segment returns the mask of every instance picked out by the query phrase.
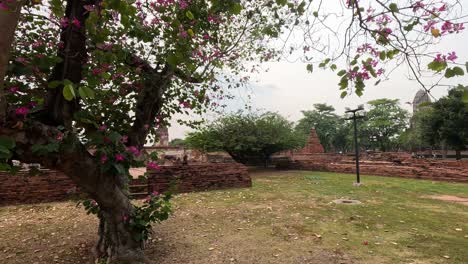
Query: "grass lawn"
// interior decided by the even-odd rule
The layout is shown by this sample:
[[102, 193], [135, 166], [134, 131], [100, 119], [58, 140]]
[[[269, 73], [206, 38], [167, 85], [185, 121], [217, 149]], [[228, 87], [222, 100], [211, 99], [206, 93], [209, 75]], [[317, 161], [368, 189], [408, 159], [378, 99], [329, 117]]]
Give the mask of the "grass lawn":
[[[363, 186], [353, 187], [354, 176], [334, 173], [288, 171], [252, 172], [253, 188], [177, 195], [174, 201], [175, 213], [171, 219], [155, 227], [155, 233], [146, 250], [147, 256], [155, 263], [468, 263], [468, 206], [423, 197], [430, 195], [453, 195], [468, 198], [468, 185], [372, 176], [362, 176]], [[86, 263], [90, 260], [89, 251], [96, 238], [97, 222], [94, 216], [87, 216], [82, 209], [75, 209], [75, 203], [65, 202], [34, 205], [0, 207], [0, 263]], [[331, 202], [339, 198], [357, 199], [363, 203], [358, 205], [336, 204]]]

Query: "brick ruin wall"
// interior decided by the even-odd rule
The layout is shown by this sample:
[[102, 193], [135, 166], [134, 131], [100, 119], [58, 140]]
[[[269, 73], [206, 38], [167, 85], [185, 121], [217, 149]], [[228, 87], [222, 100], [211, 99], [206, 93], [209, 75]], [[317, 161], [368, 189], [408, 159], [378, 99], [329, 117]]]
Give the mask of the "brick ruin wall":
[[[175, 192], [189, 192], [231, 188], [251, 187], [252, 183], [246, 167], [237, 163], [212, 163], [208, 164], [186, 165], [162, 166], [160, 171], [150, 171], [147, 181], [136, 179], [129, 185], [136, 185], [137, 191], [141, 197], [152, 191], [164, 192], [170, 187], [175, 184]], [[26, 172], [21, 171], [15, 175], [10, 175], [6, 173], [0, 173], [0, 205], [46, 202], [60, 201], [84, 196], [76, 186], [74, 182], [64, 174], [58, 171], [50, 170], [43, 170], [40, 175], [31, 176]]]
[[[369, 156], [363, 155], [360, 161], [360, 174], [387, 176], [422, 179], [440, 181], [444, 181], [468, 183], [468, 160], [463, 160], [459, 161], [451, 160], [420, 159], [412, 158], [407, 154], [403, 153], [380, 153], [382, 154]], [[355, 162], [352, 156], [333, 154], [309, 154], [307, 155], [298, 155], [286, 157], [278, 157], [276, 163], [277, 169], [293, 169], [321, 171], [343, 173], [356, 173]]]

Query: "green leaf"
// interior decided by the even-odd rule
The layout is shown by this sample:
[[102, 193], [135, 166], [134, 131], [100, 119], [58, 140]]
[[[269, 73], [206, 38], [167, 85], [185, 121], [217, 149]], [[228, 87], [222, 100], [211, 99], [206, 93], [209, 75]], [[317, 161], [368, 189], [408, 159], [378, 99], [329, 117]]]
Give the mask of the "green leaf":
[[340, 96], [342, 98], [346, 97], [347, 95], [347, 91], [343, 91]]
[[308, 72], [312, 73], [313, 71], [313, 65], [312, 64], [308, 64], [307, 67], [306, 66]]
[[389, 9], [393, 12], [395, 12], [393, 13], [399, 12], [399, 8], [398, 8], [397, 4], [393, 3], [389, 5]]
[[0, 145], [0, 159], [8, 159], [12, 157], [12, 154], [10, 150], [5, 147]]
[[0, 146], [2, 146], [6, 148], [7, 149], [13, 149], [16, 145], [15, 141], [12, 139], [4, 136], [0, 136]]
[[332, 64], [330, 67], [331, 70], [333, 71], [337, 69], [337, 65], [336, 64]]
[[187, 31], [190, 36], [193, 37], [194, 35], [194, 33], [192, 29], [188, 29]]
[[379, 55], [379, 57], [383, 62], [386, 58], [386, 52], [385, 51], [381, 51]]
[[453, 68], [453, 71], [455, 75], [462, 76], [464, 75], [464, 72], [462, 68], [457, 66]]
[[54, 80], [56, 81], [52, 81], [48, 83], [48, 88], [54, 89], [63, 84], [63, 82], [58, 80]]
[[438, 72], [440, 72], [445, 69], [447, 68], [447, 63], [443, 61], [432, 61], [432, 62], [428, 64], [428, 68], [431, 70]]
[[79, 87], [78, 92], [81, 98], [86, 99], [90, 98], [93, 99], [95, 98], [95, 92], [91, 88], [84, 86], [83, 87]]
[[238, 3], [234, 3], [231, 8], [231, 11], [232, 13], [237, 15], [240, 14], [243, 8], [241, 4]]
[[458, 67], [453, 67], [455, 68], [447, 68], [444, 76], [447, 78], [451, 78], [457, 76], [463, 76], [464, 74], [464, 72], [462, 68]]
[[340, 88], [340, 90], [343, 90], [347, 88], [349, 83], [349, 80], [347, 78], [343, 77], [340, 82], [339, 84]]
[[188, 19], [193, 20], [195, 18], [193, 14], [189, 9], [185, 14], [186, 14], [187, 18], [190, 18]]
[[468, 62], [466, 62], [465, 66], [466, 68], [467, 73], [468, 71]]
[[276, 0], [276, 3], [279, 5], [283, 6], [287, 4], [287, 0]]
[[0, 171], [2, 171], [7, 172], [11, 170], [11, 166], [8, 164], [4, 163], [0, 163]]
[[74, 100], [72, 99], [76, 97], [74, 89], [73, 84], [66, 84], [63, 89], [63, 95], [65, 99], [69, 101]]
[[464, 93], [463, 94], [462, 99], [464, 103], [468, 103], [468, 87], [465, 87]]
[[313, 14], [314, 17], [318, 17], [318, 12], [316, 11], [314, 11]]
[[342, 70], [338, 72], [337, 75], [341, 77], [345, 75], [346, 74], [346, 70]]

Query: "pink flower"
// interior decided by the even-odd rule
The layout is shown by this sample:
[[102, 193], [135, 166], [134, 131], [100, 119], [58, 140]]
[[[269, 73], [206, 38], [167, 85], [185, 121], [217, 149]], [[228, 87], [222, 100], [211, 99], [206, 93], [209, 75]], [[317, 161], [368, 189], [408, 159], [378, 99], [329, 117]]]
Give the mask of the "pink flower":
[[75, 18], [73, 18], [72, 23], [75, 27], [79, 29], [81, 26], [81, 24], [79, 20]]
[[455, 52], [452, 52], [448, 54], [447, 59], [448, 60], [452, 61], [453, 63], [457, 58], [459, 57], [457, 57]]
[[145, 124], [144, 127], [145, 130], [148, 130], [150, 126], [147, 124]]
[[124, 214], [122, 218], [122, 219], [124, 222], [128, 222], [129, 218], [129, 216], [125, 214]]
[[108, 160], [108, 158], [106, 154], [102, 154], [100, 160], [102, 164], [106, 163]]
[[183, 102], [182, 105], [184, 108], [190, 108], [191, 110], [192, 107], [190, 103], [188, 102]]
[[63, 28], [69, 27], [68, 26], [68, 18], [64, 17], [63, 17], [60, 19], [60, 23]]
[[446, 57], [441, 55], [442, 54], [437, 54], [435, 59], [434, 57], [434, 61], [439, 62], [444, 62], [446, 61]]
[[17, 93], [19, 91], [19, 87], [15, 86], [11, 87], [9, 89], [10, 94], [11, 93]]
[[151, 161], [152, 162], [148, 162], [147, 165], [147, 169], [154, 170], [160, 170], [160, 166], [156, 163]]
[[446, 21], [442, 26], [441, 28], [442, 32], [443, 33], [447, 32], [452, 33], [453, 31], [453, 25], [450, 21]]
[[94, 68], [92, 71], [92, 74], [96, 76], [101, 74], [102, 73], [102, 69], [98, 68]]
[[437, 10], [441, 12], [443, 11], [446, 11], [446, 4], [444, 4]]
[[118, 161], [124, 161], [125, 160], [125, 156], [121, 154], [116, 154], [115, 156], [115, 160]]
[[413, 7], [413, 12], [417, 11], [419, 9], [424, 8], [425, 4], [421, 1], [417, 1], [419, 2], [414, 3], [412, 7]]
[[100, 131], [104, 131], [108, 128], [107, 127], [106, 125], [102, 125], [97, 129]]
[[137, 147], [133, 146], [129, 146], [131, 147], [127, 147], [126, 150], [127, 152], [131, 153], [136, 156], [140, 156], [141, 154], [141, 152]]
[[184, 0], [180, 0], [179, 2], [179, 6], [181, 10], [183, 10], [187, 8], [188, 7], [188, 3]]
[[454, 32], [458, 33], [463, 30], [465, 29], [464, 26], [464, 24], [462, 23], [457, 23], [459, 24], [454, 24], [453, 31], [454, 29]]
[[209, 34], [205, 33], [204, 35], [203, 33], [203, 39], [207, 40], [211, 38], [210, 37]]
[[63, 139], [63, 133], [59, 132], [56, 137], [57, 142], [58, 141], [62, 141]]
[[29, 112], [29, 109], [26, 107], [20, 107], [15, 110], [15, 114], [18, 116], [23, 116], [24, 119]]
[[154, 191], [150, 194], [153, 196], [157, 196], [160, 194], [156, 191]]
[[32, 47], [36, 49], [37, 48], [41, 47], [43, 44], [43, 42], [39, 40], [39, 41], [34, 42], [32, 45]]
[[122, 137], [120, 141], [123, 143], [127, 143], [128, 141], [128, 137], [129, 136], [126, 135], [122, 136]]
[[183, 30], [180, 32], [180, 36], [183, 38], [187, 38], [188, 36], [188, 35], [187, 31]]
[[437, 24], [437, 22], [433, 20], [429, 20], [431, 21], [428, 21], [426, 25], [424, 27], [424, 31], [426, 31], [426, 32], [432, 29], [435, 24]]
[[5, 11], [9, 10], [9, 7], [5, 4], [6, 3], [2, 1], [1, 3], [0, 1], [0, 10]]

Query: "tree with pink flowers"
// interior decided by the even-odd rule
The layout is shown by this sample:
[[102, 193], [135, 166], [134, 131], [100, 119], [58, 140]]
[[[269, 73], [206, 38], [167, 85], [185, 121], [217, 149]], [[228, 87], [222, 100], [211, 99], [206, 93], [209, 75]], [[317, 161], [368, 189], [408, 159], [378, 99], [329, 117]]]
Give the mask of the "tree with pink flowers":
[[[96, 247], [97, 257], [111, 261], [126, 260], [134, 263], [145, 258], [142, 249], [151, 229], [151, 224], [168, 218], [170, 210], [169, 196], [152, 194], [141, 207], [131, 203], [128, 192], [129, 168], [143, 166], [158, 170], [155, 157], [144, 158], [141, 151], [145, 143], [155, 139], [155, 128], [166, 123], [176, 114], [200, 115], [208, 110], [222, 107], [223, 100], [232, 96], [231, 90], [249, 83], [249, 73], [258, 71], [261, 62], [293, 57], [307, 63], [306, 69], [312, 72], [316, 66], [337, 72], [342, 96], [354, 93], [361, 95], [369, 82], [376, 84], [389, 77], [392, 69], [406, 63], [415, 80], [428, 90], [444, 79], [465, 74], [464, 64], [457, 61], [456, 51], [444, 54], [426, 52], [427, 48], [447, 36], [465, 30], [459, 1], [427, 1], [336, 0], [337, 12], [324, 8], [333, 1], [269, 0], [254, 1], [240, 0], [66, 0], [31, 1], [1, 0], [0, 5], [0, 147], [0, 169], [14, 171], [13, 159], [28, 163], [37, 162], [49, 168], [63, 171], [94, 199], [84, 203], [87, 212], [98, 214], [100, 236]], [[422, 77], [424, 70], [442, 78], [435, 84], [427, 85]]]

